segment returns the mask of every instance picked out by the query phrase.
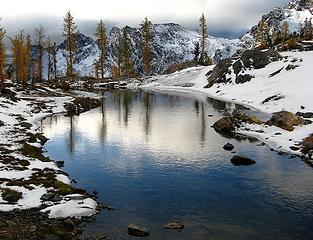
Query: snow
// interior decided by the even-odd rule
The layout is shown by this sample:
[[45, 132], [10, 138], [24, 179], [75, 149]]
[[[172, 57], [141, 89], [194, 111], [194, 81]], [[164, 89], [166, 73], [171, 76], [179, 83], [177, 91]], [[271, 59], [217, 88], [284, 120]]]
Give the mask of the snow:
[[79, 218], [85, 216], [91, 216], [97, 213], [96, 206], [97, 208], [97, 202], [91, 198], [81, 199], [75, 200], [63, 201], [59, 204], [54, 205], [41, 210], [43, 212], [49, 212], [49, 217], [52, 218], [58, 218], [75, 217]]
[[[18, 92], [16, 96], [20, 99], [15, 102], [0, 96], [0, 123], [4, 123], [0, 128], [0, 145], [8, 150], [14, 151], [2, 154], [2, 149], [0, 152], [2, 157], [11, 157], [15, 162], [15, 159], [25, 160], [29, 162], [28, 166], [23, 166], [17, 165], [22, 169], [17, 169], [13, 162], [6, 163], [0, 161], [0, 175], [2, 182], [0, 185], [0, 211], [10, 211], [16, 209], [27, 209], [40, 207], [47, 212], [51, 211], [49, 217], [65, 217], [72, 216], [76, 217], [89, 216], [96, 213], [97, 203], [88, 197], [80, 196], [80, 201], [74, 200], [70, 198], [72, 196], [63, 196], [62, 203], [47, 207], [48, 202], [42, 202], [41, 197], [53, 189], [48, 189], [41, 185], [36, 186], [32, 184], [20, 186], [8, 186], [12, 180], [25, 181], [29, 180], [35, 172], [48, 169], [57, 173], [55, 177], [56, 180], [70, 185], [70, 180], [54, 162], [44, 162], [34, 158], [24, 156], [19, 151], [23, 145], [19, 142], [28, 140], [27, 133], [39, 133], [39, 121], [44, 118], [50, 115], [65, 112], [64, 103], [71, 101], [73, 98], [69, 96], [49, 97], [40, 97], [33, 94], [29, 95], [23, 95], [24, 92]], [[3, 189], [10, 189], [22, 193], [22, 198], [14, 204], [10, 204], [2, 198]], [[95, 97], [95, 94], [88, 94], [82, 91], [76, 91], [75, 95]], [[27, 143], [29, 145], [40, 149], [43, 147], [37, 139], [37, 142]], [[36, 105], [44, 103], [48, 109], [41, 109], [41, 111], [36, 111]], [[21, 122], [31, 123], [30, 129], [25, 129], [20, 126]], [[44, 92], [56, 92], [55, 90], [46, 88], [42, 89], [38, 88], [37, 91]], [[14, 92], [14, 86], [9, 89]]]
[[[39, 207], [41, 206], [41, 202], [40, 197], [41, 199], [42, 195], [46, 193], [46, 189], [42, 187], [38, 187], [34, 185], [30, 186], [34, 188], [31, 190], [27, 189], [23, 187], [13, 186], [7, 186], [3, 183], [0, 187], [3, 188], [10, 189], [19, 192], [21, 192], [23, 197], [16, 203], [18, 204], [10, 204], [6, 203], [1, 197], [0, 205], [0, 211], [10, 211], [16, 209], [26, 209]], [[3, 204], [1, 204], [2, 201]], [[1, 188], [0, 191], [1, 193]]]
[[298, 32], [300, 23], [305, 23], [303, 22], [307, 19], [313, 21], [312, 18], [313, 16], [311, 12], [307, 9], [302, 11], [297, 11], [296, 9], [292, 9], [285, 12], [285, 17], [286, 17], [285, 21], [287, 21], [289, 25], [289, 31], [292, 32]]
[[[131, 88], [138, 88], [162, 91], [170, 91], [183, 92], [191, 94], [205, 94], [210, 97], [225, 101], [243, 105], [253, 108], [265, 113], [270, 114], [283, 110], [289, 111], [294, 113], [299, 112], [313, 112], [312, 92], [313, 86], [312, 74], [313, 58], [313, 52], [282, 52], [283, 60], [271, 63], [263, 69], [253, 70], [245, 72], [255, 77], [249, 82], [242, 84], [236, 84], [234, 81], [234, 73], [231, 74], [233, 81], [227, 84], [214, 84], [212, 88], [207, 89], [203, 88], [208, 83], [206, 75], [214, 66], [190, 68], [171, 74], [152, 77], [147, 79], [141, 84], [134, 82], [128, 85]], [[276, 127], [268, 127], [264, 125], [259, 126], [249, 125], [245, 127], [253, 129], [247, 132], [244, 128], [239, 130], [239, 133], [255, 137], [272, 147], [278, 150], [295, 154], [300, 154], [299, 152], [293, 151], [288, 147], [298, 144], [306, 137], [313, 133], [313, 124], [305, 126], [297, 126], [294, 131], [289, 132]], [[283, 96], [284, 98], [277, 101], [271, 101], [263, 103], [264, 100], [275, 95]], [[290, 64], [299, 66], [292, 70], [287, 71], [286, 67]], [[269, 75], [282, 68], [284, 68], [280, 73], [272, 77]], [[264, 130], [264, 133], [258, 133], [253, 130]], [[282, 135], [275, 135], [278, 131]], [[304, 111], [301, 107], [305, 107]]]

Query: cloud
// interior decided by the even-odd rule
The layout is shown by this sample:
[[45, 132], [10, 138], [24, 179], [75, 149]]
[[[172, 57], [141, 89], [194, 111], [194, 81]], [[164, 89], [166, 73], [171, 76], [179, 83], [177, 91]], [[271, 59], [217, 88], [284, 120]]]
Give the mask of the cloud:
[[209, 33], [215, 36], [237, 37], [254, 25], [260, 18], [262, 14], [266, 13], [274, 7], [286, 4], [289, 0], [236, 0], [157, 0], [159, 1], [151, 0], [117, 0], [113, 1], [93, 0], [89, 0], [87, 4], [85, 0], [54, 0], [45, 5], [45, 1], [39, 0], [30, 0], [26, 1], [14, 0], [10, 0], [0, 8], [0, 14], [3, 18], [3, 23], [7, 30], [9, 35], [14, 35], [20, 29], [25, 29], [26, 32], [32, 32], [35, 27], [40, 24], [44, 25], [52, 39], [59, 41], [62, 27], [62, 18], [69, 9], [70, 9], [74, 17], [82, 32], [88, 35], [93, 35], [96, 22], [100, 19], [104, 19], [109, 28], [114, 25], [121, 27], [126, 25], [137, 26], [146, 15], [155, 23], [175, 22], [193, 30], [198, 28], [198, 18], [203, 11], [207, 17]]

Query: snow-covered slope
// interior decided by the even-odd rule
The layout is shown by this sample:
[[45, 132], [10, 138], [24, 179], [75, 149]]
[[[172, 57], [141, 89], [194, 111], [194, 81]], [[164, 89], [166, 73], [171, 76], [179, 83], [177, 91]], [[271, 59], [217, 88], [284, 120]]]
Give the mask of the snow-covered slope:
[[[310, 0], [292, 0], [285, 6], [281, 8], [277, 7], [275, 8], [267, 14], [263, 15], [262, 18], [266, 24], [267, 28], [267, 32], [266, 35], [271, 36], [281, 30], [282, 24], [286, 21], [289, 25], [289, 29], [290, 33], [299, 32], [299, 28], [300, 24], [303, 24], [306, 19], [313, 21], [313, 2]], [[253, 28], [245, 34], [241, 39], [242, 45], [246, 48], [250, 48], [254, 45], [257, 38], [257, 24]]]
[[[154, 54], [153, 63], [153, 74], [159, 74], [165, 71], [170, 65], [192, 60], [195, 42], [199, 41], [199, 36], [198, 32], [188, 30], [177, 24], [171, 23], [166, 24], [153, 24], [153, 31], [154, 38], [153, 43], [153, 50]], [[96, 43], [91, 37], [87, 37], [82, 34], [80, 34], [77, 38], [78, 51], [76, 55], [75, 70], [82, 76], [93, 76], [93, 62], [98, 57], [99, 51]], [[210, 57], [217, 61], [223, 58], [231, 57], [239, 48], [239, 40], [232, 40], [221, 38], [215, 38], [210, 36], [207, 40], [207, 50]], [[139, 28], [124, 27], [127, 31], [132, 45], [134, 62], [136, 71], [141, 75], [143, 72], [143, 66], [141, 60], [142, 55], [141, 44], [141, 34]], [[115, 27], [110, 31], [109, 40], [106, 58], [107, 71], [107, 75], [111, 74], [111, 70], [116, 58], [116, 48], [118, 37], [118, 33], [122, 35], [123, 29]], [[60, 73], [64, 74], [66, 69], [66, 60], [65, 41], [58, 48], [58, 53], [57, 57], [58, 65], [58, 69]]]

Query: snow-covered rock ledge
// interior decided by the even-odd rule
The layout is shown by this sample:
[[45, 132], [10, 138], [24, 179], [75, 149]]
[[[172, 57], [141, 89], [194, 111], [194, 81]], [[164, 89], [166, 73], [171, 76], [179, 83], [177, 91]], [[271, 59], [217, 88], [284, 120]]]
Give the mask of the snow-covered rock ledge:
[[[225, 77], [228, 81], [213, 84], [210, 88], [204, 88], [208, 83], [208, 78], [215, 66], [189, 68], [169, 75], [161, 75], [149, 78], [141, 82], [135, 81], [127, 86], [130, 88], [139, 88], [147, 90], [160, 91], [169, 91], [180, 92], [188, 94], [205, 95], [220, 100], [236, 104], [240, 104], [260, 111], [269, 114], [281, 111], [286, 111], [301, 114], [313, 112], [312, 92], [313, 86], [312, 76], [313, 72], [312, 68], [313, 64], [313, 51], [304, 52], [291, 51], [280, 53], [283, 58], [273, 61], [258, 69], [252, 67], [243, 69], [239, 74], [243, 75], [248, 74], [253, 77], [249, 81], [242, 83], [236, 83], [236, 74], [233, 65], [238, 59], [230, 59], [230, 64]], [[293, 131], [289, 131], [273, 126], [248, 124], [236, 130], [238, 133], [254, 137], [258, 139], [278, 151], [303, 156], [303, 153], [299, 149], [294, 150], [293, 146], [298, 146], [308, 137], [313, 133], [313, 124], [303, 125], [296, 126]]]
[[[63, 113], [67, 112], [64, 106], [70, 102], [74, 103], [77, 98], [67, 94], [41, 86], [22, 86], [5, 81], [5, 88], [1, 88], [0, 99], [0, 212], [5, 212], [16, 210], [37, 209], [43, 213], [47, 213], [50, 218], [63, 218], [72, 217], [79, 218], [93, 215], [97, 213], [98, 206], [97, 202], [84, 191], [70, 186], [71, 182], [67, 174], [60, 169], [57, 164], [49, 159], [43, 149], [43, 145], [47, 140], [38, 130], [38, 121], [52, 114]], [[76, 106], [79, 110], [79, 114], [84, 109], [89, 110], [89, 105], [87, 106]], [[97, 107], [97, 103], [90, 107]], [[100, 103], [99, 98], [96, 102]]]

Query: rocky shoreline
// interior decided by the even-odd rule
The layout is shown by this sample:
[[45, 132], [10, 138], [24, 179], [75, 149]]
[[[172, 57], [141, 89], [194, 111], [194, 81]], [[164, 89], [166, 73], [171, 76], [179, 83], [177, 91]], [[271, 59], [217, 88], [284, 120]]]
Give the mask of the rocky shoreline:
[[[79, 96], [41, 85], [35, 86], [28, 85], [24, 86], [7, 81], [1, 86], [0, 97], [0, 177], [0, 239], [80, 239], [81, 229], [80, 225], [101, 209], [96, 201], [96, 197], [83, 190], [72, 187], [67, 173], [60, 169], [61, 165], [51, 160], [44, 151], [43, 146], [48, 140], [37, 129], [36, 123], [41, 119], [59, 113], [64, 113], [68, 115], [77, 115], [102, 105], [102, 100], [98, 98]], [[63, 212], [61, 208], [66, 208], [68, 212]]]
[[[296, 126], [304, 126], [312, 124], [312, 121], [303, 117], [298, 114], [294, 114], [287, 111], [283, 111], [274, 113], [268, 121], [264, 122], [259, 119], [255, 116], [251, 116], [244, 113], [238, 111], [234, 111], [231, 116], [224, 117], [215, 122], [212, 127], [218, 132], [222, 134], [226, 134], [231, 135], [244, 133], [242, 134], [248, 136], [254, 135], [251, 133], [254, 132], [261, 134], [265, 133], [266, 129], [273, 126], [284, 131], [292, 132]], [[294, 144], [293, 139], [289, 139], [290, 144], [289, 148], [292, 153], [299, 156], [307, 163], [311, 166], [313, 166], [311, 159], [313, 155], [313, 139], [312, 134], [301, 142]], [[278, 131], [273, 134], [277, 137], [283, 134]], [[278, 147], [280, 148], [276, 149], [279, 154], [281, 154], [284, 152], [278, 150], [282, 147]], [[257, 129], [250, 126], [260, 126]]]

